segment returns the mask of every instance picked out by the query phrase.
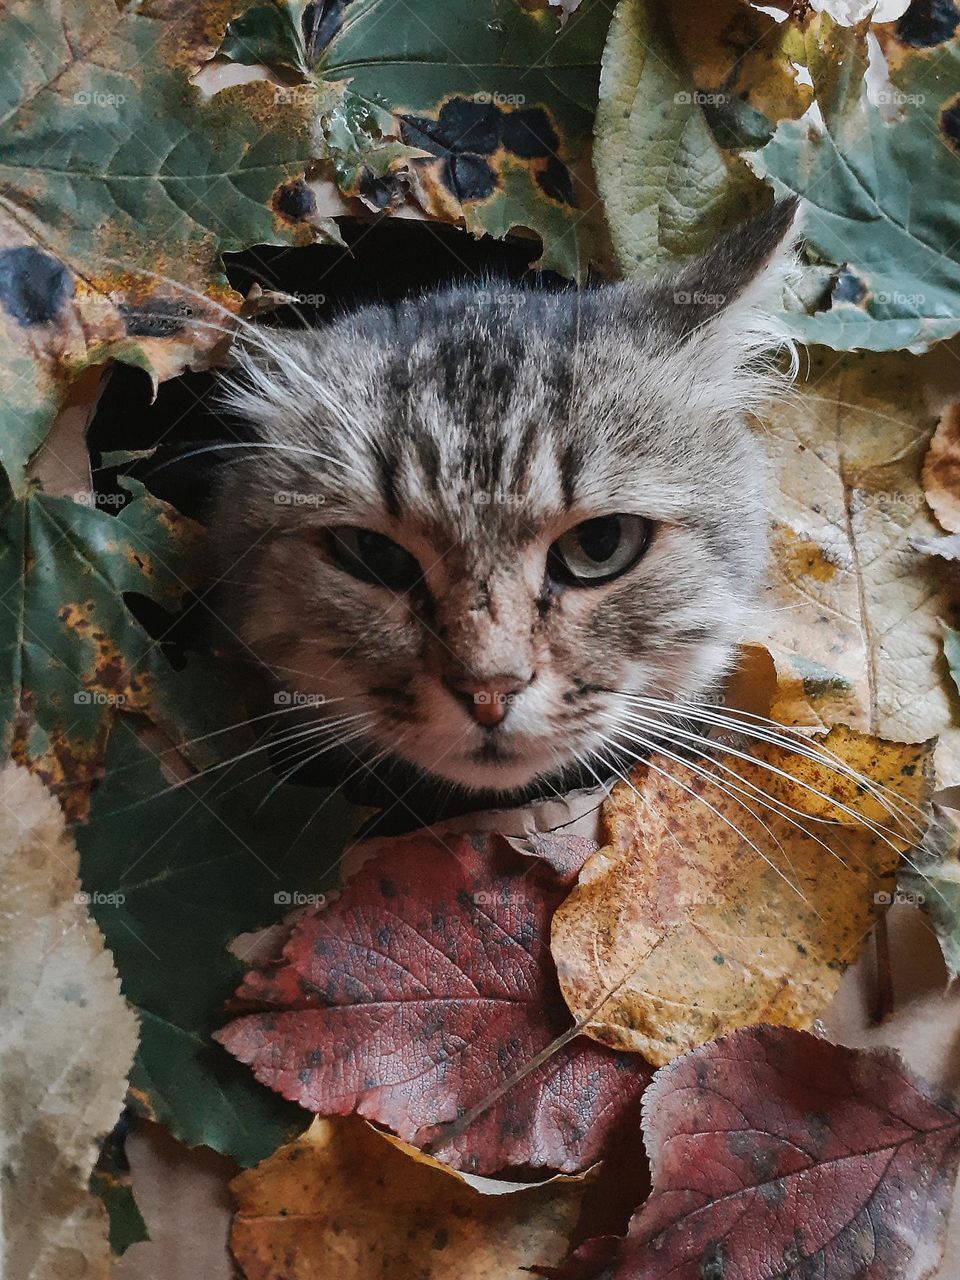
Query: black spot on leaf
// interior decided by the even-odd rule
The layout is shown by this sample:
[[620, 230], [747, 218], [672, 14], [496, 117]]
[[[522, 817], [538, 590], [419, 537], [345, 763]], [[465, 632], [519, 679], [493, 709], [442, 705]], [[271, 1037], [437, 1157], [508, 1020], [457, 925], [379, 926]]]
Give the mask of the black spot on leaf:
[[896, 35], [902, 43], [919, 48], [930, 47], [946, 42], [953, 37], [960, 22], [960, 12], [951, 0], [914, 0], [896, 23]]
[[845, 267], [837, 277], [832, 293], [832, 301], [857, 305], [863, 301], [867, 293], [867, 289], [863, 281], [853, 272]]
[[503, 145], [515, 155], [525, 158], [539, 158], [555, 155], [559, 147], [559, 139], [547, 114], [541, 107], [504, 112], [502, 131]]
[[167, 299], [143, 299], [135, 305], [120, 303], [118, 309], [124, 318], [127, 333], [131, 336], [156, 337], [168, 337], [182, 332], [186, 322], [193, 314], [193, 309], [188, 303]]
[[722, 1241], [712, 1241], [707, 1244], [701, 1255], [699, 1269], [700, 1280], [723, 1280], [726, 1266], [726, 1253]]
[[274, 201], [276, 210], [283, 215], [294, 220], [301, 220], [316, 212], [316, 200], [313, 193], [302, 179], [297, 179], [281, 186], [277, 192]]
[[497, 181], [494, 171], [486, 161], [479, 157], [467, 155], [458, 155], [451, 158], [444, 166], [444, 181], [461, 202], [465, 200], [486, 198], [496, 189]]
[[375, 176], [369, 168], [363, 167], [358, 183], [358, 192], [366, 202], [378, 209], [388, 208], [403, 196], [403, 183], [399, 175], [389, 174], [379, 177]]
[[446, 157], [463, 154], [490, 155], [500, 146], [502, 114], [495, 105], [477, 103], [461, 98], [453, 98], [444, 104], [437, 119], [419, 116], [406, 116], [401, 118], [401, 137], [409, 145], [418, 147], [437, 157]]
[[566, 165], [556, 157], [551, 157], [544, 168], [537, 173], [537, 182], [546, 195], [553, 199], [576, 208], [577, 202], [569, 171]]
[[0, 305], [22, 326], [46, 324], [55, 319], [64, 301], [73, 295], [74, 289], [73, 279], [68, 269], [59, 259], [28, 246], [23, 246], [0, 251]]
[[498, 107], [489, 103], [480, 103], [461, 98], [453, 98], [443, 105], [436, 120], [429, 117], [401, 117], [401, 137], [408, 145], [417, 147], [442, 160], [440, 177], [445, 187], [460, 201], [487, 198], [497, 187], [496, 174], [486, 158], [494, 153], [501, 144], [502, 115]]
[[955, 102], [941, 112], [940, 126], [949, 144], [955, 149], [960, 149], [960, 102]]

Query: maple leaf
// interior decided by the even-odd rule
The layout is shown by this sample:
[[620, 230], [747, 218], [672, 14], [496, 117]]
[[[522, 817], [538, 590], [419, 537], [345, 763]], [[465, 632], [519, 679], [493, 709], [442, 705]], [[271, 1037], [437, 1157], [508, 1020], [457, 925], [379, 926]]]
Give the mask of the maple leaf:
[[[839, 727], [830, 732], [813, 758], [813, 747], [754, 743], [752, 755], [723, 752], [700, 763], [654, 754], [614, 791], [604, 807], [606, 845], [585, 864], [579, 883], [554, 915], [552, 948], [564, 997], [579, 1024], [604, 1044], [637, 1052], [658, 1064], [734, 1028], [762, 1021], [807, 1027], [826, 1004], [891, 894], [898, 855], [923, 835], [922, 822], [892, 822], [883, 805], [893, 799], [901, 814], [921, 814], [928, 799], [931, 746], [888, 743]], [[873, 794], [861, 790], [858, 774], [871, 779]]]
[[[231, 1053], [252, 1066], [258, 1079], [303, 1106], [326, 1114], [361, 1113], [420, 1146], [431, 1141], [442, 1159], [470, 1171], [488, 1173], [514, 1164], [578, 1171], [601, 1157], [608, 1136], [636, 1111], [650, 1072], [645, 1062], [575, 1037], [559, 1045], [554, 1042], [570, 1033], [571, 1019], [561, 997], [549, 951], [550, 919], [566, 890], [547, 864], [518, 855], [499, 835], [443, 836], [427, 831], [380, 843], [386, 851], [366, 862], [334, 903], [297, 924], [277, 965], [250, 973], [236, 995], [241, 1007], [258, 1009], [235, 1020], [215, 1036]], [[438, 1127], [459, 1122], [449, 1134]]]
[[930, 1088], [912, 1076], [892, 1050], [862, 1051], [834, 1045], [802, 1032], [762, 1026], [745, 1029], [693, 1051], [657, 1072], [644, 1101], [644, 1131], [653, 1174], [653, 1193], [633, 1218], [626, 1237], [589, 1240], [562, 1269], [540, 1272], [566, 1280], [659, 1280], [701, 1280], [705, 1277], [822, 1276], [835, 1280], [921, 1280], [937, 1265], [960, 1152], [960, 1115], [953, 1100], [932, 1097]]

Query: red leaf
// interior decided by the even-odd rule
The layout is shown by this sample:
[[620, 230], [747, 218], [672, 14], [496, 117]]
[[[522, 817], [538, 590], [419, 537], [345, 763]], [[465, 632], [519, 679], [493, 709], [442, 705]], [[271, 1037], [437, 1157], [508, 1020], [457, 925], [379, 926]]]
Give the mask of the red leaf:
[[658, 1071], [644, 1099], [645, 1136], [652, 1167], [654, 1191], [632, 1220], [626, 1238], [589, 1240], [560, 1271], [543, 1272], [570, 1280], [722, 1280], [755, 1280], [805, 1276], [836, 1280], [921, 1280], [937, 1265], [960, 1152], [960, 1120], [954, 1100], [930, 1097], [930, 1089], [911, 1077], [895, 1053], [853, 1051], [786, 1028], [752, 1027], [701, 1047]]
[[549, 949], [550, 919], [566, 890], [546, 864], [521, 857], [499, 836], [441, 836], [425, 831], [390, 843], [389, 851], [364, 864], [333, 903], [295, 926], [278, 965], [250, 973], [236, 995], [243, 1007], [261, 1010], [230, 1022], [216, 1037], [231, 1053], [252, 1066], [259, 1081], [322, 1115], [357, 1112], [422, 1146], [436, 1139], [435, 1154], [460, 1168], [488, 1174], [516, 1164], [576, 1171], [600, 1158], [608, 1135], [639, 1115], [639, 1098], [653, 1071], [639, 1056], [613, 1052], [583, 1037], [574, 1038], [524, 1074], [451, 1141], [439, 1130], [484, 1103], [571, 1027], [571, 1019], [560, 994]]

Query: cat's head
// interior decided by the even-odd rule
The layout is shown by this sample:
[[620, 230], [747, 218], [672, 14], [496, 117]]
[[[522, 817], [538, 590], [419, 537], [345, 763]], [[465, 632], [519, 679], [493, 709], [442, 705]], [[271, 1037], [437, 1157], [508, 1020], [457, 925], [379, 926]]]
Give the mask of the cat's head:
[[674, 278], [553, 294], [489, 284], [433, 294], [393, 306], [367, 307], [318, 331], [271, 335], [271, 353], [248, 347], [228, 395], [233, 408], [254, 424], [259, 445], [225, 459], [215, 530], [222, 572], [235, 584], [233, 625], [243, 643], [299, 701], [336, 720], [362, 755], [386, 754], [474, 791], [510, 792], [581, 759], [602, 759], [624, 735], [638, 694], [670, 699], [697, 696], [724, 672], [763, 568], [765, 556], [765, 472], [761, 449], [745, 420], [770, 389], [771, 365], [762, 353], [780, 345], [766, 309], [775, 307], [792, 254], [794, 207], [783, 204], [720, 241], [711, 252]]

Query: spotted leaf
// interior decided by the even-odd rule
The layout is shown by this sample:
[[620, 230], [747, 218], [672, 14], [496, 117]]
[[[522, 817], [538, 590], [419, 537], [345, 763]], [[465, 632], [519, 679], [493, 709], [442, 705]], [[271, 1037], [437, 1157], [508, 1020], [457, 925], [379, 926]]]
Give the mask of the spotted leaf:
[[421, 1146], [431, 1142], [438, 1157], [470, 1172], [490, 1173], [514, 1164], [577, 1171], [598, 1160], [612, 1134], [636, 1109], [649, 1071], [641, 1059], [604, 1049], [580, 1037], [557, 1044], [571, 1027], [549, 956], [549, 918], [567, 889], [546, 864], [518, 855], [499, 837], [441, 836], [421, 832], [382, 842], [335, 902], [297, 924], [277, 963], [250, 973], [237, 994], [238, 1008], [249, 1009], [215, 1037], [282, 1095], [324, 1115], [357, 1112]]
[[[889, 87], [881, 88], [884, 109], [869, 100], [864, 75], [867, 64], [867, 20], [855, 27], [838, 26], [822, 13], [808, 30], [806, 55], [823, 124], [784, 121], [770, 142], [751, 157], [754, 166], [781, 194], [796, 193], [806, 200], [804, 233], [814, 261], [834, 266], [833, 280], [806, 311], [789, 312], [791, 328], [801, 340], [844, 350], [924, 349], [960, 330], [960, 208], [951, 197], [956, 183], [960, 137], [960, 43], [949, 24], [939, 30], [949, 34], [943, 43], [927, 42], [915, 21], [888, 31], [887, 43], [901, 55], [891, 63]], [[922, 30], [935, 34], [929, 21]]]
[[960, 1154], [960, 1114], [954, 1099], [940, 1096], [910, 1074], [892, 1051], [857, 1051], [782, 1028], [752, 1027], [695, 1050], [657, 1073], [644, 1101], [644, 1139], [652, 1163], [653, 1193], [632, 1220], [626, 1237], [591, 1240], [560, 1270], [540, 1271], [561, 1280], [695, 1280], [782, 1275], [821, 1276], [837, 1280], [921, 1280], [933, 1271], [939, 1258]]

